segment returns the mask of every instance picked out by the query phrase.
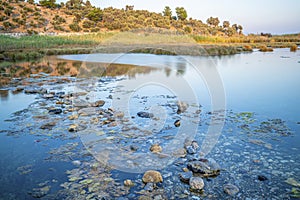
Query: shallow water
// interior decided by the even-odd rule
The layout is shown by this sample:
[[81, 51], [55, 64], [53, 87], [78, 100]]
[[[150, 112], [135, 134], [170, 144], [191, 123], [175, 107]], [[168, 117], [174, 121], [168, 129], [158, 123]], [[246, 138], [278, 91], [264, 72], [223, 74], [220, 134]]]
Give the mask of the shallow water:
[[[53, 199], [84, 199], [106, 197], [110, 199], [123, 198], [136, 199], [141, 195], [158, 198], [175, 199], [195, 199], [199, 197], [209, 199], [229, 199], [234, 198], [224, 193], [223, 186], [228, 183], [236, 185], [240, 191], [233, 197], [238, 199], [253, 198], [288, 199], [299, 193], [300, 169], [299, 158], [300, 108], [298, 104], [300, 97], [300, 53], [292, 53], [287, 49], [277, 49], [273, 52], [264, 53], [258, 52], [218, 57], [168, 56], [138, 54], [116, 54], [70, 55], [58, 57], [46, 57], [39, 62], [31, 63], [20, 63], [12, 77], [26, 77], [14, 81], [1, 89], [0, 110], [1, 133], [0, 138], [0, 160], [1, 174], [0, 199], [32, 199], [36, 198]], [[189, 185], [180, 181], [178, 175], [190, 160], [200, 157], [214, 158], [222, 169], [219, 176], [205, 179], [205, 187], [202, 193], [189, 191]], [[149, 169], [158, 169], [165, 180], [151, 192], [146, 191], [141, 180], [143, 173]], [[194, 138], [200, 146], [196, 154], [189, 154], [183, 158], [172, 156], [175, 151], [183, 148], [183, 143], [187, 137]], [[42, 88], [55, 95], [49, 99], [44, 92], [25, 94], [23, 89]], [[163, 147], [163, 155], [159, 156], [148, 151], [155, 142]], [[101, 108], [76, 105], [82, 103], [92, 103], [100, 99], [106, 102]], [[186, 111], [180, 114], [176, 113], [178, 100], [185, 102], [189, 105]], [[141, 118], [136, 115], [141, 111], [153, 113], [154, 118]], [[130, 179], [136, 184], [131, 189], [123, 186], [124, 179]], [[48, 111], [52, 108], [62, 109], [63, 113], [51, 115]], [[71, 124], [79, 124], [77, 132], [68, 132]], [[78, 113], [80, 118], [72, 120], [67, 117]], [[180, 127], [173, 126], [176, 119], [181, 121]], [[267, 177], [266, 181], [258, 181], [258, 176]], [[41, 127], [55, 121], [53, 126], [42, 128]], [[82, 114], [81, 109], [85, 109], [91, 114]], [[123, 117], [116, 117], [116, 113], [123, 113]], [[65, 94], [56, 96], [60, 91]], [[28, 67], [33, 65], [35, 70]]]

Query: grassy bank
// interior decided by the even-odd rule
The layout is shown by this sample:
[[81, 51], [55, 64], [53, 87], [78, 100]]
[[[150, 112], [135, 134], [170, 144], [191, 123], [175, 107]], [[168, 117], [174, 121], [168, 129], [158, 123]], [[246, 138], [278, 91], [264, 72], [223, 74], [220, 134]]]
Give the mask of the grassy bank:
[[219, 36], [188, 35], [167, 33], [168, 34], [156, 33], [150, 33], [142, 32], [138, 33], [128, 32], [103, 32], [99, 33], [79, 34], [52, 36], [32, 35], [34, 36], [25, 36], [18, 38], [8, 36], [0, 35], [0, 60], [8, 60], [12, 61], [23, 60], [29, 60], [39, 58], [45, 55], [80, 54], [84, 54], [93, 52], [110, 53], [132, 52], [137, 53], [147, 53], [172, 55], [176, 54], [193, 55], [223, 55], [234, 54], [245, 51], [252, 51], [252, 48], [258, 48], [263, 45], [275, 48], [291, 47], [300, 44], [300, 35], [294, 35], [266, 37], [260, 36], [235, 36], [231, 37]]

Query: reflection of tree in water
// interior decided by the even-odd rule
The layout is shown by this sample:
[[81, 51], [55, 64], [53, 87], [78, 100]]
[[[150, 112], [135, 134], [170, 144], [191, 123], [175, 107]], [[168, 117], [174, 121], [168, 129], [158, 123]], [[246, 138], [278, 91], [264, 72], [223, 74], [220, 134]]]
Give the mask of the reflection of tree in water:
[[9, 96], [9, 90], [0, 90], [0, 96], [1, 100], [7, 100]]
[[185, 74], [186, 68], [186, 63], [184, 62], [178, 62], [176, 65], [177, 72], [176, 73], [177, 76], [183, 76]]
[[172, 70], [170, 68], [166, 67], [165, 66], [164, 70], [167, 77], [169, 77], [171, 73]]

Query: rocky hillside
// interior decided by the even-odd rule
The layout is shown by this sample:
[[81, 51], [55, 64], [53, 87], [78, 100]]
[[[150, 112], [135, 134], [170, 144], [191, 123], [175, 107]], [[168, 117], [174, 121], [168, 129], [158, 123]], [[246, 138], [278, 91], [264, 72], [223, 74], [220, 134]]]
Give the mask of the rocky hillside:
[[163, 30], [167, 30], [174, 31], [178, 33], [186, 33], [212, 35], [225, 35], [229, 36], [242, 34], [242, 26], [235, 24], [231, 25], [229, 21], [224, 21], [222, 24], [217, 17], [211, 17], [204, 23], [200, 20], [189, 18], [186, 10], [181, 7], [176, 9], [173, 15], [171, 9], [167, 6], [159, 13], [150, 12], [146, 10], [134, 10], [134, 6], [127, 6], [123, 9], [117, 9], [112, 7], [101, 9], [94, 6], [88, 1], [76, 0], [70, 0], [65, 3], [57, 4], [55, 0], [41, 0], [38, 4], [31, 0], [23, 1], [25, 0], [0, 0], [0, 33], [16, 33], [40, 34], [82, 32], [94, 32], [116, 30], [120, 31], [139, 30], [155, 31], [159, 32]]

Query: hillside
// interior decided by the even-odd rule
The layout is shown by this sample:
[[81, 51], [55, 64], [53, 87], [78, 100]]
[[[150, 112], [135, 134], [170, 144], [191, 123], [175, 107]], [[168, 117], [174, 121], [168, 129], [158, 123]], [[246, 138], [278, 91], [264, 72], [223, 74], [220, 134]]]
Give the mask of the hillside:
[[109, 8], [102, 9], [92, 6], [89, 1], [75, 0], [70, 0], [65, 3], [56, 4], [55, 0], [41, 0], [38, 5], [32, 0], [25, 1], [19, 0], [0, 0], [0, 33], [16, 33], [41, 34], [83, 32], [89, 32], [110, 31], [114, 30], [121, 31], [139, 30], [143, 29], [152, 32], [159, 32], [163, 29], [172, 31], [180, 34], [187, 33], [203, 35], [220, 35], [225, 36], [242, 35], [243, 26], [235, 24], [231, 25], [229, 21], [225, 21], [221, 23], [217, 17], [211, 17], [204, 23], [200, 20], [188, 18], [188, 13], [184, 8], [180, 7], [173, 11], [167, 6], [163, 9], [161, 13], [150, 12], [146, 10], [134, 10], [134, 6], [127, 6], [123, 9]]

